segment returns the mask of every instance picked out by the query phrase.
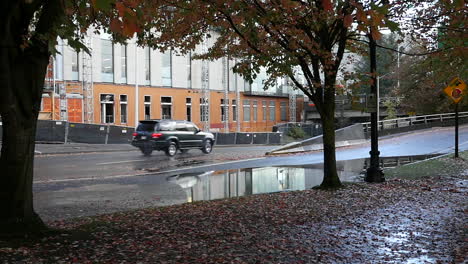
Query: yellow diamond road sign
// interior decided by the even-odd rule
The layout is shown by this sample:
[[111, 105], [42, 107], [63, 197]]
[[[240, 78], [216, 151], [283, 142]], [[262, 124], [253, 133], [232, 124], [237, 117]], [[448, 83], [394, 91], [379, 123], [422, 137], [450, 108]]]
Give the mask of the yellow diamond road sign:
[[456, 105], [461, 99], [462, 99], [464, 91], [467, 87], [466, 83], [462, 80], [456, 76], [443, 91], [453, 100]]

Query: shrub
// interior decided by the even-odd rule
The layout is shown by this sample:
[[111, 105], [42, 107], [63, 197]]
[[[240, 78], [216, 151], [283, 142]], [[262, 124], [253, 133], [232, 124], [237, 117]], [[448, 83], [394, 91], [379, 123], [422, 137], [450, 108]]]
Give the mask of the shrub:
[[305, 131], [300, 127], [296, 126], [290, 128], [287, 135], [295, 139], [303, 139], [306, 135]]

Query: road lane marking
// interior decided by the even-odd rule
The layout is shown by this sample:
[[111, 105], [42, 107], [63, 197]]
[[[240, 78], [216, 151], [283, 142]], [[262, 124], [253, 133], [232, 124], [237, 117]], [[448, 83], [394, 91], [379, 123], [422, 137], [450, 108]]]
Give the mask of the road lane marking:
[[144, 161], [148, 161], [146, 160], [127, 160], [125, 161], [117, 161], [113, 162], [99, 163], [95, 164], [98, 165], [108, 165], [113, 164], [126, 163], [133, 162]]
[[[455, 146], [454, 146], [440, 150], [435, 151], [429, 154], [440, 153], [445, 153], [447, 151], [453, 150], [454, 152]], [[460, 143], [459, 142], [459, 147], [463, 145], [464, 145], [468, 144], [468, 141]]]
[[80, 178], [59, 179], [46, 180], [34, 181], [33, 184], [55, 183], [68, 182], [80, 181], [95, 180], [102, 180], [118, 178], [132, 177], [150, 175], [155, 174], [152, 172], [147, 172], [145, 173], [140, 173], [123, 175], [119, 175], [101, 176], [92, 177]]
[[190, 167], [186, 167], [178, 169], [159, 172], [150, 172], [120, 175], [98, 176], [94, 177], [76, 178], [62, 179], [42, 180], [32, 182], [35, 184], [58, 183], [65, 182], [83, 181], [90, 180], [104, 180], [118, 178], [134, 177], [141, 176], [152, 175], [156, 175], [175, 172], [190, 169], [195, 169], [207, 167], [227, 164], [258, 160], [267, 158], [251, 158], [253, 159], [240, 160], [228, 162], [223, 162], [206, 165], [200, 166]]

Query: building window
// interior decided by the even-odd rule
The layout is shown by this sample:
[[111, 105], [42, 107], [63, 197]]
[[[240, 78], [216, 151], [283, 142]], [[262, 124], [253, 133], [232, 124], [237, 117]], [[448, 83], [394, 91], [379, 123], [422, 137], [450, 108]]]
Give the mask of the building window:
[[149, 47], [145, 47], [144, 49], [145, 59], [145, 69], [144, 67], [145, 73], [145, 84], [148, 85], [150, 84], [151, 71], [150, 66], [151, 60], [150, 62], [151, 55], [151, 51]]
[[144, 96], [144, 119], [146, 120], [150, 120], [151, 118], [151, 96]]
[[232, 106], [233, 120], [234, 122], [237, 121], [237, 102], [236, 100], [232, 100]]
[[102, 81], [105, 82], [112, 82], [114, 81], [114, 77], [113, 72], [114, 72], [113, 57], [113, 45], [111, 41], [109, 40], [101, 40], [101, 73]]
[[73, 49], [71, 49], [72, 54], [71, 59], [71, 80], [78, 80], [79, 78], [79, 56], [78, 52], [77, 52]]
[[226, 121], [230, 119], [228, 119], [229, 103], [229, 99], [225, 100], [226, 99], [221, 99], [220, 103], [221, 113], [221, 121]]
[[172, 117], [172, 97], [161, 97], [161, 107], [162, 119], [171, 119]]
[[267, 101], [262, 101], [262, 106], [263, 114], [262, 112], [263, 117], [262, 120], [265, 121], [267, 120]]
[[121, 124], [126, 124], [127, 122], [127, 95], [120, 95], [120, 120]]
[[276, 120], [275, 115], [275, 101], [270, 101], [270, 107], [269, 105], [270, 115], [269, 113], [270, 117], [270, 121], [274, 121]]
[[257, 106], [258, 102], [256, 101], [251, 102], [253, 103], [253, 121], [257, 121], [258, 105]]
[[121, 81], [122, 83], [126, 83], [127, 81], [127, 47], [126, 45], [122, 45], [121, 48]]
[[162, 59], [162, 85], [165, 86], [171, 87], [172, 85], [172, 51], [169, 50], [164, 53], [163, 52]]
[[243, 120], [246, 121], [250, 121], [250, 100], [243, 100]]
[[101, 123], [114, 123], [114, 95], [112, 94], [101, 94], [100, 96], [101, 110]]
[[287, 103], [285, 102], [280, 102], [280, 115], [281, 121], [287, 121]]
[[191, 98], [186, 98], [186, 120], [188, 121], [192, 121], [192, 110], [191, 112], [192, 108], [191, 103], [192, 103]]
[[209, 120], [209, 104], [208, 99], [200, 98], [200, 121], [203, 122], [204, 122]]

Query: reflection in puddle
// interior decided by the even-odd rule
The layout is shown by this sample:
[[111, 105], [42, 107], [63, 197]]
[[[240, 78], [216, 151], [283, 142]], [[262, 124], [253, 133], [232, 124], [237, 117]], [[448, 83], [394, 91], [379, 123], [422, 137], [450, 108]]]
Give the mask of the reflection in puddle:
[[[185, 174], [169, 177], [167, 181], [177, 184], [186, 191], [188, 202], [236, 197], [248, 195], [286, 191], [309, 189], [322, 183], [323, 175], [323, 169], [319, 167], [267, 167], [263, 168], [253, 168], [206, 172], [202, 174]], [[339, 170], [340, 179], [345, 182], [360, 181], [359, 174], [365, 161], [363, 159], [357, 170], [351, 171]]]
[[[321, 184], [323, 177], [323, 164], [316, 164], [301, 167], [274, 167], [248, 168], [231, 170], [211, 171], [203, 173], [189, 173], [172, 176], [168, 178], [169, 182], [179, 185], [187, 194], [187, 202], [235, 197], [257, 194], [308, 189]], [[361, 181], [369, 163], [369, 159], [354, 159], [356, 160], [338, 161], [337, 166], [339, 176], [342, 182], [350, 182]], [[425, 155], [421, 156], [391, 157], [381, 158], [381, 167], [385, 168], [403, 165], [432, 157], [432, 155]]]

